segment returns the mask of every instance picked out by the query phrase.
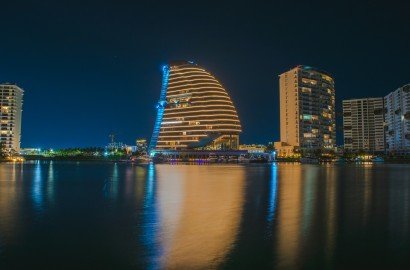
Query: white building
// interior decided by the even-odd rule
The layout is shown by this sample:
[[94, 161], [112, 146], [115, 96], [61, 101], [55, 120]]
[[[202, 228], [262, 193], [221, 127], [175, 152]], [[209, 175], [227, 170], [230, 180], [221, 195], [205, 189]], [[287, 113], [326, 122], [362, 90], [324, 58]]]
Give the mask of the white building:
[[384, 152], [384, 106], [383, 97], [379, 98], [368, 98], [345, 100], [343, 102], [343, 122], [344, 144], [344, 149], [346, 150], [372, 152]]
[[40, 148], [21, 148], [20, 151], [20, 155], [26, 156], [27, 155], [43, 155], [43, 153]]
[[410, 84], [407, 84], [388, 94], [384, 99], [384, 105], [386, 109], [385, 120], [386, 128], [385, 126], [386, 148], [387, 152], [398, 154], [410, 154]]
[[14, 84], [5, 83], [0, 85], [0, 140], [3, 145], [4, 149], [9, 152], [13, 152], [20, 153], [21, 128], [22, 114], [23, 96], [24, 92], [21, 88]]

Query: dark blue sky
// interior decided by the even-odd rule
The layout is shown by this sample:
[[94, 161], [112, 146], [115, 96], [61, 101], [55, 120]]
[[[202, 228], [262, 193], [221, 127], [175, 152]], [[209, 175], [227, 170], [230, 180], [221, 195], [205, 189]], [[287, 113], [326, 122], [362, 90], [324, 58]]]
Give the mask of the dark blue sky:
[[410, 21], [408, 1], [341, 1], [341, 3], [305, 1], [245, 1], [192, 1], [183, 3], [176, 1], [6, 1], [0, 0], [1, 21], [0, 26], [0, 82], [14, 82], [25, 89], [22, 134], [22, 147], [46, 147], [99, 146], [107, 144], [110, 131], [116, 133], [119, 140], [132, 145], [138, 137], [150, 138], [155, 118], [155, 104], [159, 96], [161, 80], [160, 65], [176, 58], [192, 60], [206, 68], [216, 76], [228, 90], [238, 110], [243, 127], [241, 139], [244, 143], [264, 143], [279, 139], [278, 93], [278, 74], [300, 64], [314, 66], [334, 74], [338, 107], [345, 98], [383, 95], [410, 81]]

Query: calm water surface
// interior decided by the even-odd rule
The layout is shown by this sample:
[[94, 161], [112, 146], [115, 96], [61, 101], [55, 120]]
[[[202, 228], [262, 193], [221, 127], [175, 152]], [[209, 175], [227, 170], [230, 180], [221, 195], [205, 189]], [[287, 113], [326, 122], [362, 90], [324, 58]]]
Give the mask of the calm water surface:
[[410, 165], [331, 165], [327, 166], [288, 164], [258, 165], [156, 165], [138, 166], [126, 164], [59, 162], [34, 162], [23, 164], [0, 164], [0, 269], [77, 269], [86, 267], [93, 269], [325, 269], [369, 268], [410, 269]]

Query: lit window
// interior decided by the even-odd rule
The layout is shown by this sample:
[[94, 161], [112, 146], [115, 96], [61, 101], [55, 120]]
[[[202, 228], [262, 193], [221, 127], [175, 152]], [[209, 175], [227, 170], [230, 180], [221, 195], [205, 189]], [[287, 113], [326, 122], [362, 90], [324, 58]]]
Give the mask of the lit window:
[[317, 85], [317, 81], [312, 79], [302, 78], [302, 82], [306, 84]]
[[304, 120], [311, 120], [312, 119], [312, 115], [306, 114], [304, 114], [302, 118]]

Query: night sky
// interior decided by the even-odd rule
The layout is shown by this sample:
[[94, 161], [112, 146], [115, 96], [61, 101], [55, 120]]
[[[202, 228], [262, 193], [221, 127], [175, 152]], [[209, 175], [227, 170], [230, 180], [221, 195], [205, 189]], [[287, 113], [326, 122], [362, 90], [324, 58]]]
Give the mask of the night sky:
[[[80, 146], [102, 146], [108, 143], [110, 132], [114, 132], [118, 140], [133, 145], [138, 137], [150, 138], [156, 114], [155, 105], [159, 97], [161, 81], [161, 65], [175, 59], [192, 60], [214, 74], [229, 92], [237, 108], [243, 128], [241, 143], [265, 143], [279, 139], [278, 75], [299, 64], [314, 66], [334, 75], [336, 86], [336, 101], [340, 110], [342, 99], [382, 96], [410, 81], [410, 1], [359, 1], [341, 1], [341, 3], [304, 1], [244, 1], [191, 1], [183, 3], [176, 1], [50, 1], [10, 1], [0, 0], [1, 21], [0, 26], [0, 82], [14, 82], [25, 90], [22, 132], [22, 147], [58, 148]], [[339, 130], [338, 142], [343, 138]]]

